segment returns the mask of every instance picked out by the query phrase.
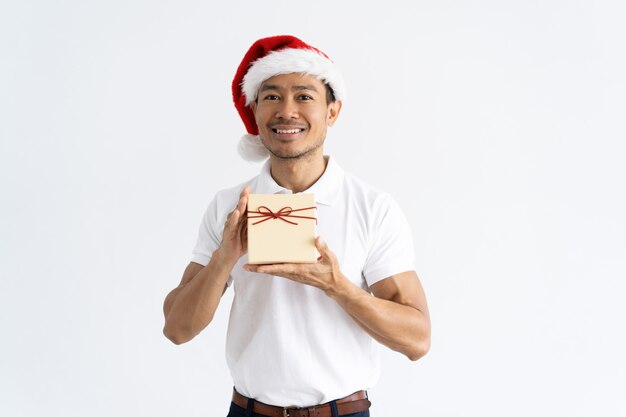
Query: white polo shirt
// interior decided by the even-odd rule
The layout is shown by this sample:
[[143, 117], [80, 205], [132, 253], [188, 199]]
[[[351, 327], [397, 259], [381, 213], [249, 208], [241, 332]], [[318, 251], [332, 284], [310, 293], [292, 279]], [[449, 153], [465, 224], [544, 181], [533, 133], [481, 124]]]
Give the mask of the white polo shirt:
[[[271, 275], [244, 271], [242, 267], [248, 260], [244, 255], [233, 269], [229, 281], [235, 290], [230, 316], [226, 347], [226, 357], [237, 391], [246, 396], [271, 405], [306, 407], [330, 401], [373, 386], [379, 375], [379, 346], [338, 304], [316, 288]], [[364, 289], [382, 279], [398, 273], [413, 270], [414, 252], [410, 229], [405, 217], [392, 198], [344, 172], [332, 157], [328, 157], [327, 167], [321, 178], [305, 192], [315, 194], [317, 209], [317, 231], [337, 257], [343, 274], [354, 283]], [[247, 183], [252, 193], [292, 193], [273, 181], [268, 160], [259, 175], [236, 187], [218, 192], [207, 209], [200, 227], [192, 261], [204, 265], [208, 264], [214, 250], [219, 247], [227, 215], [235, 208], [241, 191]]]

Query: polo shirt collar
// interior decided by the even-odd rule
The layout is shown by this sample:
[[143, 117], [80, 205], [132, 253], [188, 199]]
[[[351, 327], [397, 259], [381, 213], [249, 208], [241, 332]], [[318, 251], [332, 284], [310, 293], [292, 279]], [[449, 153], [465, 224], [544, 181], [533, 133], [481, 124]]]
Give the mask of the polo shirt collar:
[[[344, 171], [331, 156], [328, 156], [328, 160], [326, 168], [321, 177], [308, 189], [302, 193], [314, 193], [316, 203], [331, 206], [336, 202], [342, 187], [344, 178]], [[292, 191], [281, 186], [275, 182], [270, 173], [270, 160], [268, 159], [263, 166], [259, 175], [255, 192], [261, 194], [291, 194]]]

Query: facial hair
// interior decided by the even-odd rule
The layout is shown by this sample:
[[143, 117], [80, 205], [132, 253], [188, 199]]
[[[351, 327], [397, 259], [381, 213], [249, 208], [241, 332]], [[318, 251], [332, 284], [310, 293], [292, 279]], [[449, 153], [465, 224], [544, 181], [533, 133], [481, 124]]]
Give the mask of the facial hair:
[[269, 147], [263, 137], [259, 136], [262, 143], [265, 147], [271, 154], [277, 158], [282, 159], [293, 159], [306, 158], [316, 151], [318, 149], [323, 146], [325, 140], [325, 136], [318, 142], [303, 150], [299, 152], [294, 153], [290, 153], [280, 152]]

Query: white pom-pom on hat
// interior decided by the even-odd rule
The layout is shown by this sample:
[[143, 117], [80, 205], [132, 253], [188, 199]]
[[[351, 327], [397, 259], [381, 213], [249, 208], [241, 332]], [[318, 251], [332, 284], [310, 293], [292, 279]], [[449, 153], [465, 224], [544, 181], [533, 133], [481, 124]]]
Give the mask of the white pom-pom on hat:
[[269, 152], [263, 144], [260, 139], [259, 135], [244, 134], [241, 138], [238, 144], [238, 148], [237, 149], [239, 154], [244, 160], [252, 162], [259, 162], [264, 160], [269, 157]]

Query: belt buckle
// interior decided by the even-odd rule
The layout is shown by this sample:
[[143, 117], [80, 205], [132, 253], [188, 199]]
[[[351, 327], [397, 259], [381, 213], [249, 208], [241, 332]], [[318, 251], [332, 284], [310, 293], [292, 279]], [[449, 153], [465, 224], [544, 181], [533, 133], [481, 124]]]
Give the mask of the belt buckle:
[[305, 412], [307, 416], [312, 417], [316, 415], [316, 411], [317, 407], [315, 406], [311, 406], [313, 407], [284, 407], [283, 410], [283, 417], [292, 417], [291, 415], [291, 411], [297, 410], [301, 412], [298, 415], [302, 416], [304, 412]]

